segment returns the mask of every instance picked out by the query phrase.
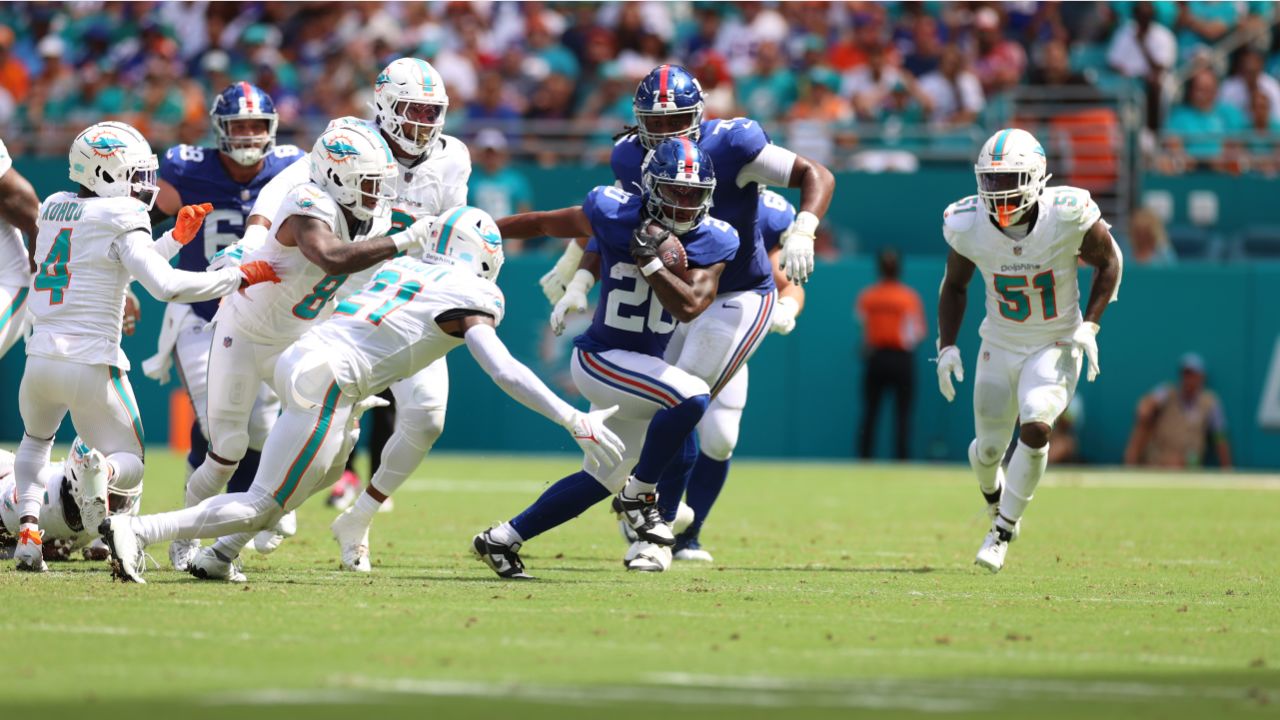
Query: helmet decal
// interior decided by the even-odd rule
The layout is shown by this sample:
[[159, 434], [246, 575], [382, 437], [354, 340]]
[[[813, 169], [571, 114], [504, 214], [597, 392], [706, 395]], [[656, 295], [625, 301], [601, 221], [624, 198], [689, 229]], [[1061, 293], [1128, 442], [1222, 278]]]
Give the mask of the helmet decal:
[[125, 143], [117, 137], [110, 129], [102, 130], [95, 136], [90, 139], [87, 144], [98, 157], [109, 157], [125, 147]]
[[329, 140], [321, 140], [322, 144], [330, 159], [337, 163], [343, 163], [354, 157], [359, 155], [360, 151], [351, 144], [351, 139], [344, 136], [337, 136]]

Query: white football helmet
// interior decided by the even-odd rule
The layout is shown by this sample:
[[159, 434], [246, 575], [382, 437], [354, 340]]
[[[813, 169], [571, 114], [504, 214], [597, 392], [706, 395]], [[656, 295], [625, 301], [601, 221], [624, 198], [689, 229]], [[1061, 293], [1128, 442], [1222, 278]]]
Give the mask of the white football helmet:
[[376, 78], [373, 107], [376, 121], [385, 134], [405, 152], [417, 156], [429, 153], [444, 127], [446, 113], [449, 103], [443, 80], [437, 71], [426, 61], [414, 58], [400, 58], [389, 64]]
[[1049, 178], [1045, 153], [1041, 144], [1027, 131], [1015, 128], [1007, 128], [999, 131], [986, 141], [981, 150], [975, 168], [978, 185], [978, 194], [990, 214], [1002, 228], [1016, 224], [1038, 200]]
[[147, 141], [138, 130], [123, 122], [107, 121], [90, 126], [73, 140], [69, 153], [70, 179], [92, 191], [100, 197], [134, 197], [151, 209], [158, 194], [157, 174], [158, 160]]
[[424, 259], [430, 260], [442, 258], [456, 264], [463, 264], [471, 267], [478, 276], [492, 281], [496, 279], [504, 260], [501, 235], [494, 220], [485, 211], [469, 206], [460, 206], [443, 212], [433, 225], [425, 245]]
[[399, 169], [389, 147], [379, 133], [365, 126], [352, 124], [331, 127], [319, 136], [310, 154], [311, 180], [322, 188], [340, 205], [346, 208], [360, 221], [389, 216], [399, 174]]

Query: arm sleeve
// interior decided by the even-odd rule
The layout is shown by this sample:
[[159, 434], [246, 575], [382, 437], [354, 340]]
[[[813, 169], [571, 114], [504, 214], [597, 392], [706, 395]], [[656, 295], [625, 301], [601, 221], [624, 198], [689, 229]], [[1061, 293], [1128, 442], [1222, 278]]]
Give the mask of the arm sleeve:
[[792, 171], [797, 155], [788, 149], [772, 144], [766, 144], [752, 161], [743, 166], [735, 181], [738, 187], [744, 187], [753, 181], [766, 186], [788, 187]]
[[144, 232], [130, 232], [120, 237], [115, 245], [119, 261], [147, 290], [155, 298], [162, 301], [188, 303], [225, 296], [239, 288], [241, 275], [237, 267], [211, 272], [190, 272], [173, 269], [155, 250], [153, 240]]
[[173, 236], [171, 229], [155, 240], [153, 246], [153, 251], [158, 254], [166, 260], [170, 260], [181, 250], [182, 246]]
[[474, 325], [467, 331], [464, 339], [470, 352], [480, 366], [500, 388], [515, 400], [561, 426], [567, 426], [576, 412], [574, 408], [554, 394], [532, 371], [514, 358], [504, 344], [498, 337], [494, 328], [488, 325]]

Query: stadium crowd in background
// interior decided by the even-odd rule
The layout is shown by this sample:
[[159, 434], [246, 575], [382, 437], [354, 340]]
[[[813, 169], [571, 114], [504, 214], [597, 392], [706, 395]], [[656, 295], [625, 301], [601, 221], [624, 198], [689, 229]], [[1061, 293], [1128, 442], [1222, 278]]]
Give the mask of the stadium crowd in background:
[[[486, 125], [504, 130], [513, 157], [551, 162], [600, 162], [616, 129], [631, 121], [631, 93], [638, 78], [659, 62], [679, 58], [704, 82], [710, 117], [750, 114], [820, 161], [856, 166], [847, 152], [859, 148], [889, 148], [909, 153], [940, 148], [968, 154], [982, 127], [1004, 118], [1009, 92], [1025, 85], [1116, 92], [1131, 83], [1145, 94], [1150, 135], [1143, 144], [1158, 169], [1172, 173], [1204, 165], [1222, 170], [1275, 172], [1280, 106], [1273, 4], [1237, 2], [1077, 3], [861, 2], [731, 3], [685, 2], [592, 3], [488, 2], [397, 3], [51, 2], [0, 6], [0, 130], [16, 153], [63, 145], [75, 129], [104, 116], [130, 121], [158, 145], [198, 141], [209, 133], [206, 114], [212, 93], [234, 79], [249, 79], [272, 95], [280, 111], [282, 140], [306, 143], [330, 117], [364, 113], [372, 77], [387, 60], [405, 54], [431, 59], [450, 88], [449, 130], [470, 139]], [[569, 141], [555, 142], [556, 132], [519, 132], [535, 121], [552, 121]], [[1237, 34], [1251, 39], [1224, 55], [1209, 50]], [[910, 169], [915, 165], [891, 157], [883, 167]]]

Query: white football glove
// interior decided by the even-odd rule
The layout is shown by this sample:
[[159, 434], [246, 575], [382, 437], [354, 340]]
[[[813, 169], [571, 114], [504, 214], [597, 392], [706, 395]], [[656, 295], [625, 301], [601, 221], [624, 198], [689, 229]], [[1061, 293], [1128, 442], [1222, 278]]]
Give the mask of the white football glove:
[[1075, 331], [1071, 340], [1074, 345], [1082, 350], [1087, 360], [1087, 380], [1092, 383], [1100, 373], [1100, 367], [1098, 358], [1099, 354], [1096, 337], [1101, 327], [1096, 323], [1090, 322], [1084, 322]]
[[953, 345], [940, 349], [937, 359], [937, 372], [940, 392], [949, 403], [955, 399], [955, 389], [952, 382], [952, 374], [957, 382], [964, 382], [964, 371], [960, 353], [957, 347]]
[[785, 297], [778, 300], [771, 319], [770, 331], [784, 336], [790, 334], [795, 328], [799, 305], [795, 298]]
[[401, 232], [390, 236], [398, 252], [405, 252], [417, 256], [421, 255], [426, 247], [426, 243], [437, 221], [437, 216], [425, 216], [418, 219], [411, 225]]
[[584, 252], [575, 240], [571, 240], [567, 245], [562, 255], [551, 269], [541, 277], [539, 282], [545, 295], [550, 303], [555, 304], [560, 300], [567, 290], [567, 286], [574, 277]]
[[605, 421], [619, 409], [617, 405], [608, 408], [585, 413], [576, 411], [565, 426], [586, 456], [602, 467], [612, 467], [621, 462], [625, 448], [620, 438], [605, 426]]
[[556, 302], [550, 317], [550, 324], [554, 334], [558, 336], [563, 333], [566, 323], [566, 315], [571, 312], [582, 312], [586, 311], [588, 304], [587, 294], [595, 282], [595, 278], [589, 270], [579, 269], [565, 288], [562, 297]]
[[783, 233], [780, 240], [782, 248], [782, 267], [789, 281], [799, 284], [805, 284], [814, 269], [814, 242], [819, 220], [814, 214], [802, 210], [792, 223]]

